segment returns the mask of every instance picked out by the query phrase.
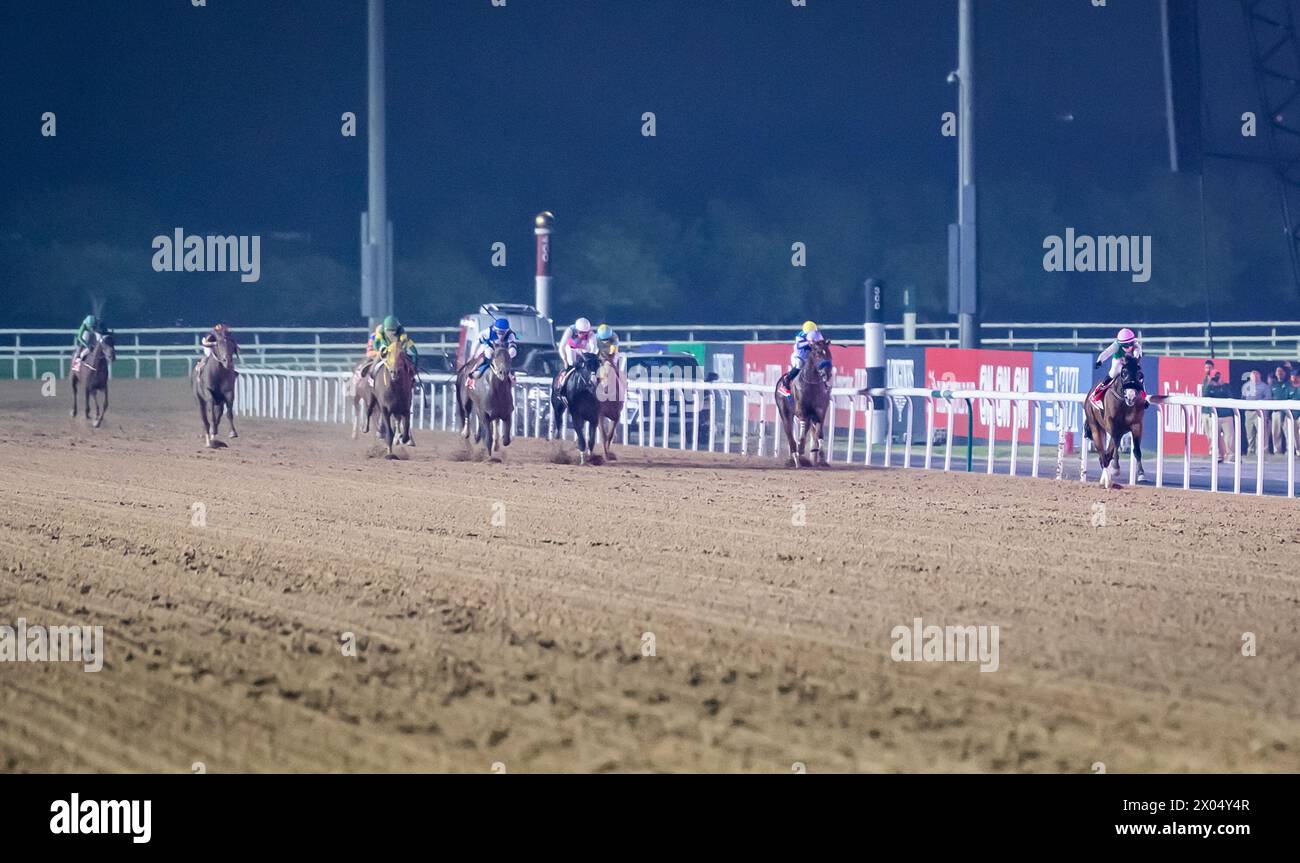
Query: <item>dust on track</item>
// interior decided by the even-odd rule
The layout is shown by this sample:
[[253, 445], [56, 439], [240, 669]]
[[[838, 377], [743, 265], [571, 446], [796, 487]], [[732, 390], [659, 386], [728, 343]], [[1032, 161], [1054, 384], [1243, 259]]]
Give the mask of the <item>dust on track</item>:
[[[77, 664], [0, 663], [0, 771], [170, 771], [321, 771], [539, 771], [755, 771], [961, 771], [1154, 771], [1300, 771], [1300, 535], [1295, 502], [1138, 488], [1109, 493], [1074, 483], [852, 467], [793, 472], [768, 459], [619, 448], [619, 461], [596, 468], [556, 463], [556, 444], [516, 439], [500, 464], [473, 459], [456, 436], [416, 431], [417, 447], [402, 461], [375, 459], [373, 442], [350, 440], [343, 426], [246, 420], [228, 448], [208, 452], [183, 381], [115, 381], [104, 427], [95, 431], [68, 417], [65, 399], [41, 399], [38, 381], [0, 384], [0, 622], [102, 624], [107, 654], [103, 672], [85, 674]], [[939, 625], [999, 625], [1000, 670], [981, 674], [976, 664], [892, 662], [890, 630], [918, 618]], [[1241, 636], [1255, 635], [1259, 655], [1242, 656]], [[1106, 504], [1106, 527], [1093, 528], [1094, 503]], [[355, 658], [340, 649], [344, 632], [358, 639]], [[192, 525], [194, 504], [204, 506], [206, 527]], [[643, 656], [644, 634], [653, 632], [655, 656]], [[795, 505], [805, 507], [806, 525], [791, 524]]]

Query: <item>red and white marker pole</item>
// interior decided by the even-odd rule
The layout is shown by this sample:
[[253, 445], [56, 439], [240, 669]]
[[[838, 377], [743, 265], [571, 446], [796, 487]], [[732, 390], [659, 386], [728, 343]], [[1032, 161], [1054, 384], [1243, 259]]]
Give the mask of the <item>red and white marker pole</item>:
[[545, 317], [550, 318], [550, 304], [552, 277], [550, 271], [551, 250], [550, 241], [554, 216], [550, 211], [544, 211], [535, 217], [536, 252], [535, 305], [540, 314]]

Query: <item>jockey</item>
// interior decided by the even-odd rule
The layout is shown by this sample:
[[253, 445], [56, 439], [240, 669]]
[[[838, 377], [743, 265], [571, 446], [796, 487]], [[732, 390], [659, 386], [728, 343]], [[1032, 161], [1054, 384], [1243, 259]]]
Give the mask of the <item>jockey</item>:
[[227, 325], [223, 323], [216, 323], [207, 334], [202, 337], [201, 344], [205, 357], [196, 365], [196, 373], [202, 369], [203, 363], [212, 353], [221, 335], [224, 334], [229, 344], [232, 362], [235, 357], [239, 355], [239, 347]]
[[[414, 343], [407, 334], [403, 326], [395, 316], [390, 314], [385, 317], [372, 336], [371, 346], [377, 358], [382, 357], [389, 347], [395, 343], [418, 367], [418, 352]], [[369, 364], [368, 370], [373, 373], [376, 365], [373, 358]]]
[[103, 328], [102, 321], [96, 316], [92, 314], [84, 318], [74, 338], [74, 344], [77, 350], [74, 355], [74, 360], [82, 360], [90, 351], [98, 341]]
[[1118, 375], [1123, 366], [1125, 359], [1130, 356], [1139, 360], [1142, 356], [1142, 348], [1133, 330], [1125, 327], [1118, 332], [1115, 340], [1102, 350], [1098, 357], [1094, 367], [1099, 368], [1106, 359], [1111, 359], [1107, 377], [1094, 388], [1092, 397], [1094, 404], [1101, 406], [1105, 390]]
[[517, 354], [517, 339], [507, 318], [497, 318], [491, 328], [481, 335], [476, 344], [473, 356], [482, 359], [469, 375], [467, 385], [472, 387], [472, 381], [477, 380], [490, 365], [495, 352], [499, 348], [505, 348], [513, 361]]
[[573, 324], [566, 328], [561, 337], [558, 348], [564, 367], [557, 376], [554, 385], [554, 389], [557, 393], [562, 389], [568, 377], [583, 355], [596, 353], [597, 349], [596, 337], [589, 319], [580, 316]]
[[619, 342], [616, 332], [606, 323], [602, 323], [596, 328], [597, 353], [605, 352], [607, 354], [612, 355], [617, 353]]
[[791, 356], [791, 367], [780, 379], [780, 391], [782, 395], [790, 396], [790, 384], [798, 374], [814, 342], [822, 341], [823, 337], [814, 321], [806, 320], [794, 341], [794, 349]]
[[577, 364], [581, 355], [595, 353], [597, 348], [595, 335], [590, 322], [586, 317], [580, 317], [569, 327], [562, 334], [559, 346], [559, 352], [565, 364], [566, 370]]

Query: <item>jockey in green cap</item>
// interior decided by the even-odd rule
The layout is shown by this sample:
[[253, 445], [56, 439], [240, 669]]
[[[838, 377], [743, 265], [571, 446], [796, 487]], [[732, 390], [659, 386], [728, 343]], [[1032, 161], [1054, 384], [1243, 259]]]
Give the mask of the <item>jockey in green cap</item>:
[[79, 360], [84, 358], [94, 346], [99, 339], [103, 326], [102, 322], [97, 316], [90, 314], [84, 318], [74, 338], [74, 344], [77, 349], [74, 355], [74, 360]]
[[[396, 316], [390, 314], [386, 316], [376, 329], [371, 339], [370, 350], [374, 351], [376, 358], [381, 358], [390, 345], [395, 344], [408, 355], [418, 368], [418, 352], [415, 345]], [[370, 373], [372, 378], [377, 363], [372, 359], [366, 371]]]

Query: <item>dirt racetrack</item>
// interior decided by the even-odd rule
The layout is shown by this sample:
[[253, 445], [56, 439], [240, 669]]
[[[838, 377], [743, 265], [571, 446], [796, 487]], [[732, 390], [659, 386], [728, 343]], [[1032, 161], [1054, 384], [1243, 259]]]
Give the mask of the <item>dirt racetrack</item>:
[[[66, 397], [42, 399], [38, 382], [0, 383], [0, 622], [103, 625], [106, 663], [98, 674], [73, 663], [0, 663], [0, 771], [191, 771], [198, 761], [209, 771], [755, 771], [1096, 771], [1300, 771], [1300, 505], [1295, 501], [1140, 488], [1108, 492], [1075, 483], [850, 467], [792, 472], [770, 460], [621, 448], [618, 462], [596, 468], [555, 463], [555, 444], [516, 439], [501, 464], [470, 460], [458, 438], [423, 431], [403, 461], [373, 458], [373, 441], [350, 441], [343, 426], [244, 420], [230, 448], [207, 452], [184, 381], [115, 381], [105, 426], [95, 431], [68, 417]], [[926, 624], [1000, 626], [999, 669], [987, 674], [972, 662], [894, 662], [891, 630], [920, 616]], [[1258, 655], [1242, 656], [1242, 633], [1254, 633]], [[356, 656], [344, 655], [345, 632], [356, 635]]]

